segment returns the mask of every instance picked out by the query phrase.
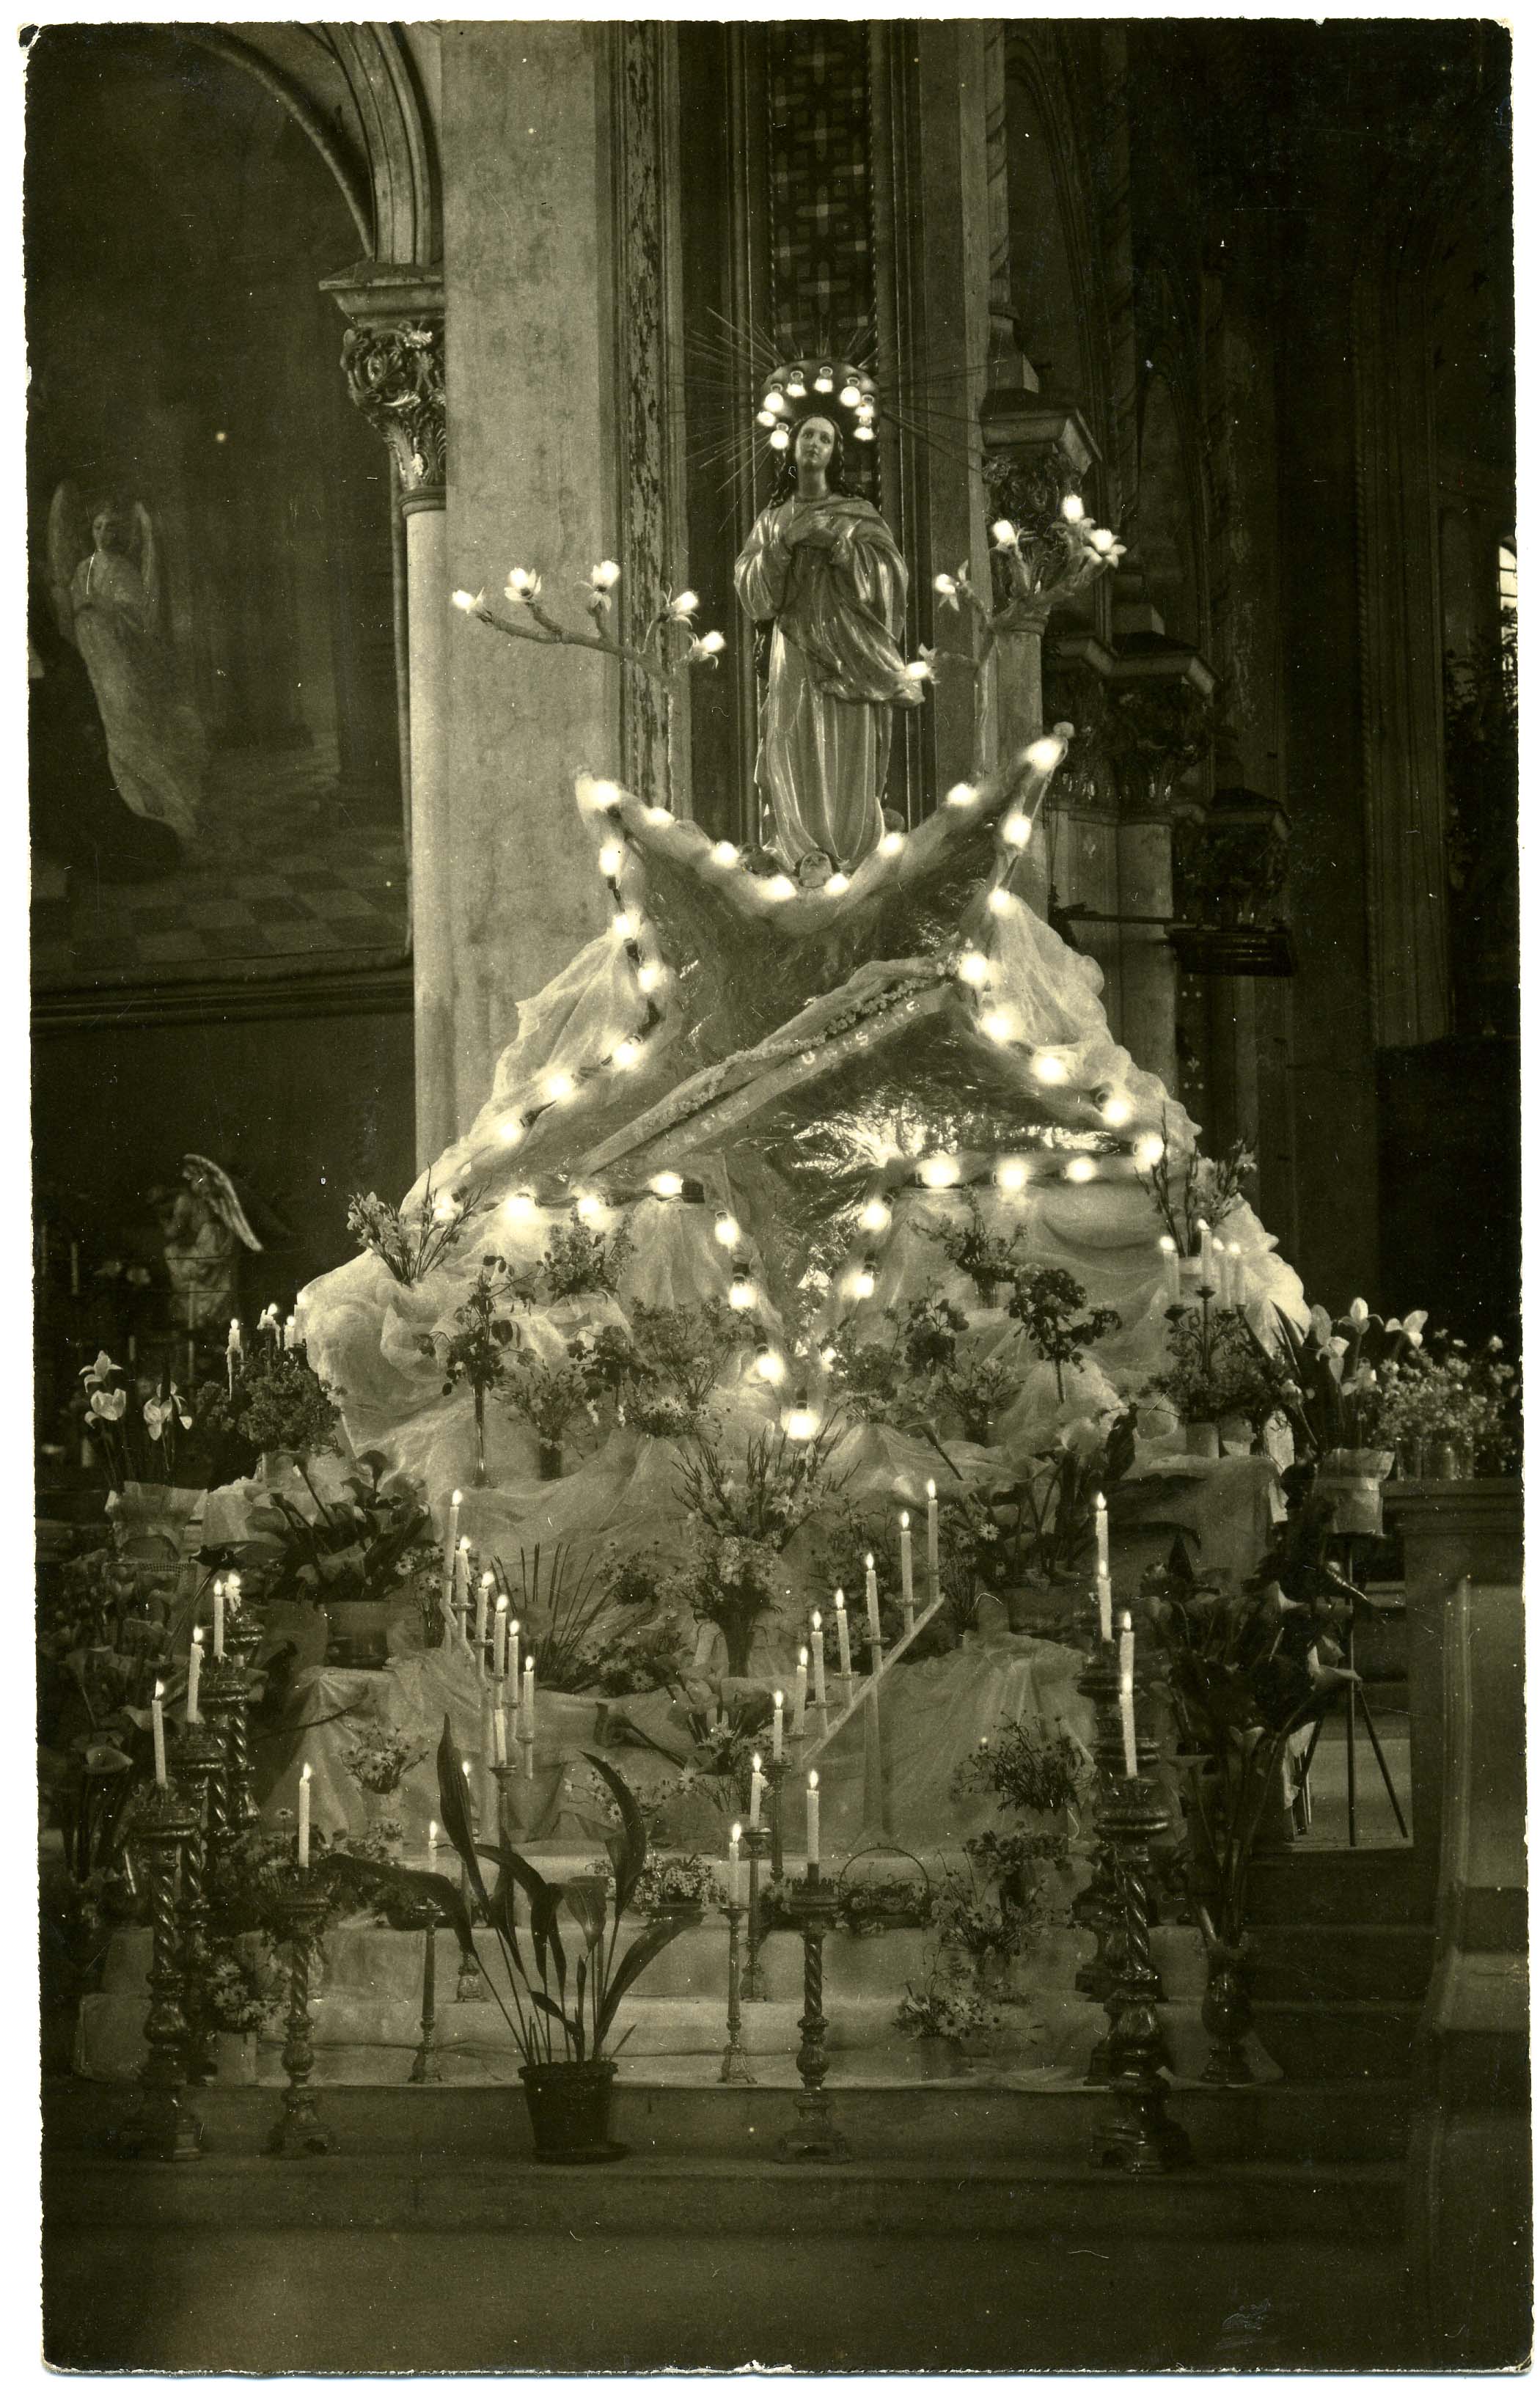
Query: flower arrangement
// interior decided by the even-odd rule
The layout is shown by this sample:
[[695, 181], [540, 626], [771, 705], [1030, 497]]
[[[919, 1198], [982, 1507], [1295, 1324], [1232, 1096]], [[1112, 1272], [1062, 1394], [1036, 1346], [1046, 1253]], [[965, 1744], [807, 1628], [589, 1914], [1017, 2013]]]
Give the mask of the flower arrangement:
[[729, 1674], [745, 1675], [755, 1630], [790, 1590], [779, 1557], [795, 1534], [841, 1492], [847, 1477], [831, 1473], [830, 1457], [843, 1432], [842, 1421], [834, 1413], [808, 1441], [794, 1441], [784, 1430], [751, 1438], [740, 1464], [730, 1462], [713, 1437], [698, 1429], [680, 1462], [675, 1490], [693, 1525], [692, 1551], [670, 1583], [671, 1598], [686, 1604], [699, 1620], [720, 1626], [728, 1646]]
[[1144, 1388], [1146, 1395], [1167, 1400], [1185, 1423], [1195, 1424], [1242, 1418], [1251, 1429], [1254, 1448], [1259, 1448], [1263, 1428], [1289, 1403], [1293, 1383], [1284, 1358], [1267, 1350], [1252, 1330], [1243, 1309], [1214, 1308], [1205, 1302], [1200, 1305], [1173, 1305], [1167, 1310], [1167, 1364]]
[[1026, 1476], [991, 1493], [990, 1502], [1000, 1529], [999, 1574], [1006, 1583], [1042, 1586], [1075, 1569], [1089, 1550], [1094, 1535], [1094, 1505], [1098, 1494], [1107, 1501], [1133, 1466], [1137, 1424], [1136, 1407], [1065, 1414], [1052, 1441], [1035, 1455]]
[[1006, 1240], [990, 1231], [976, 1195], [968, 1194], [968, 1215], [964, 1224], [928, 1224], [923, 1230], [938, 1244], [953, 1266], [973, 1282], [980, 1306], [991, 1306], [1000, 1285], [1013, 1283], [1020, 1266], [1018, 1235]]
[[322, 1519], [327, 1515], [309, 1473], [316, 1455], [341, 1452], [338, 1432], [341, 1418], [331, 1387], [311, 1368], [303, 1344], [278, 1351], [265, 1345], [240, 1355], [242, 1366], [230, 1390], [209, 1382], [200, 1390], [199, 1406], [201, 1422], [217, 1433], [237, 1438], [257, 1453], [276, 1452], [290, 1456]]
[[1318, 1462], [1334, 1449], [1373, 1449], [1386, 1441], [1381, 1425], [1385, 1406], [1402, 1372], [1422, 1351], [1428, 1313], [1420, 1309], [1388, 1322], [1370, 1311], [1366, 1300], [1356, 1297], [1346, 1313], [1334, 1322], [1324, 1308], [1315, 1304], [1303, 1335], [1283, 1312], [1275, 1312], [1277, 1339], [1289, 1372], [1282, 1400], [1300, 1452]]
[[1001, 2025], [1002, 2014], [997, 2006], [988, 2003], [971, 1983], [956, 1975], [936, 1968], [921, 1989], [909, 1982], [895, 2013], [895, 2025], [905, 2035], [917, 2040], [935, 2039], [956, 2043], [983, 2036]]
[[391, 1471], [384, 1454], [368, 1451], [359, 1457], [359, 1471], [344, 1480], [344, 1494], [327, 1504], [317, 1499], [317, 1518], [308, 1520], [280, 1493], [271, 1497], [283, 1527], [282, 1549], [271, 1574], [272, 1590], [297, 1593], [312, 1601], [360, 1599], [386, 1595], [412, 1577], [430, 1574], [437, 1564], [431, 1521], [421, 1489], [408, 1479], [391, 1494], [382, 1492], [382, 1479]]
[[1218, 1160], [1196, 1152], [1187, 1158], [1184, 1168], [1173, 1171], [1166, 1118], [1162, 1112], [1160, 1154], [1138, 1181], [1150, 1199], [1158, 1217], [1182, 1257], [1191, 1257], [1200, 1250], [1202, 1224], [1214, 1231], [1244, 1202], [1244, 1179], [1256, 1173], [1255, 1152], [1242, 1141], [1234, 1142]]
[[1064, 1400], [1063, 1372], [1066, 1367], [1080, 1368], [1087, 1348], [1121, 1327], [1121, 1313], [1105, 1306], [1087, 1310], [1087, 1290], [1065, 1269], [1039, 1268], [1018, 1275], [1007, 1307], [1010, 1315], [1020, 1323], [1028, 1342], [1038, 1358], [1054, 1366], [1059, 1399]]
[[649, 1920], [673, 1916], [698, 1917], [705, 1910], [723, 1909], [728, 1899], [726, 1890], [715, 1875], [714, 1866], [696, 1854], [650, 1857], [632, 1892], [631, 1910]]
[[566, 1225], [554, 1230], [540, 1263], [548, 1295], [553, 1299], [575, 1298], [590, 1293], [615, 1294], [633, 1249], [631, 1238], [624, 1229], [607, 1234], [588, 1225], [574, 1208]]
[[540, 1475], [548, 1479], [561, 1476], [562, 1439], [574, 1420], [583, 1417], [597, 1424], [598, 1412], [582, 1371], [568, 1359], [551, 1364], [521, 1350], [510, 1364], [497, 1392], [503, 1408], [528, 1425], [538, 1441]]
[[374, 1193], [354, 1194], [348, 1202], [347, 1224], [361, 1252], [373, 1253], [398, 1284], [409, 1287], [422, 1282], [459, 1242], [468, 1220], [481, 1209], [481, 1188], [451, 1188], [448, 1193], [435, 1194], [430, 1176], [415, 1211], [402, 1211], [386, 1202]]
[[590, 1399], [609, 1402], [618, 1422], [645, 1435], [679, 1438], [694, 1432], [704, 1419], [710, 1396], [720, 1382], [734, 1353], [745, 1343], [764, 1340], [759, 1320], [715, 1299], [701, 1306], [632, 1305], [630, 1330], [609, 1326], [574, 1339], [567, 1346], [569, 1356], [585, 1378]]
[[889, 1308], [883, 1314], [893, 1331], [887, 1342], [858, 1342], [848, 1329], [836, 1336], [830, 1350], [829, 1371], [862, 1417], [925, 1438], [953, 1476], [961, 1474], [946, 1446], [953, 1436], [982, 1444], [992, 1440], [998, 1419], [1020, 1391], [1020, 1376], [1008, 1364], [996, 1358], [977, 1359], [962, 1349], [959, 1340], [970, 1328], [966, 1314], [943, 1297], [921, 1296], [900, 1308]]
[[427, 1744], [415, 1742], [406, 1731], [393, 1725], [372, 1723], [360, 1729], [342, 1757], [345, 1769], [364, 1792], [382, 1796], [397, 1792], [409, 1771], [427, 1757]]
[[[1428, 1348], [1411, 1353], [1392, 1382], [1381, 1377], [1382, 1399], [1378, 1420], [1380, 1438], [1424, 1472], [1428, 1454], [1452, 1453], [1456, 1475], [1499, 1475], [1510, 1470], [1519, 1450], [1517, 1370], [1502, 1359], [1502, 1340], [1494, 1336], [1474, 1355], [1460, 1340], [1438, 1333]], [[1449, 1463], [1439, 1461], [1436, 1473], [1449, 1474]]]
[[105, 1351], [99, 1351], [93, 1362], [81, 1371], [86, 1429], [104, 1455], [111, 1486], [119, 1493], [130, 1481], [173, 1483], [178, 1432], [191, 1432], [193, 1413], [167, 1371], [151, 1385], [124, 1382], [124, 1372]]
[[497, 1589], [515, 1598], [524, 1650], [533, 1653], [538, 1683], [546, 1691], [590, 1691], [600, 1682], [595, 1636], [614, 1600], [617, 1562], [615, 1553], [580, 1553], [562, 1541], [548, 1549], [536, 1544], [529, 1554], [520, 1548], [517, 1584], [511, 1582], [501, 1558], [492, 1561]]
[[1002, 1724], [992, 1737], [986, 1736], [952, 1774], [951, 1792], [957, 1799], [985, 1792], [1006, 1808], [1020, 1813], [1057, 1815], [1073, 1811], [1085, 1790], [1092, 1767], [1082, 1747], [1062, 1729], [1051, 1734], [1039, 1718], [1019, 1717]]
[[508, 1351], [515, 1340], [515, 1328], [507, 1308], [514, 1297], [528, 1298], [509, 1277], [505, 1258], [490, 1253], [484, 1258], [465, 1299], [452, 1313], [457, 1333], [446, 1340], [436, 1335], [421, 1335], [418, 1345], [425, 1355], [436, 1358], [442, 1341], [443, 1394], [450, 1396], [461, 1383], [471, 1387], [477, 1441], [477, 1485], [487, 1483], [485, 1450], [485, 1405], [488, 1393], [495, 1393], [506, 1378]]

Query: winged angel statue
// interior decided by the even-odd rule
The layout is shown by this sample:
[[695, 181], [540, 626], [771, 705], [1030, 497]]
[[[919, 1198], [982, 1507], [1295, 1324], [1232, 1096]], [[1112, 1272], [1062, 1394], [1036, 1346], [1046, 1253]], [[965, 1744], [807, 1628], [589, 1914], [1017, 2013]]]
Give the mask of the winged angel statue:
[[76, 487], [66, 480], [55, 492], [49, 514], [48, 557], [50, 594], [61, 632], [77, 648], [89, 672], [105, 731], [112, 776], [124, 800], [140, 817], [163, 822], [186, 840], [196, 829], [200, 805], [203, 744], [198, 719], [179, 692], [174, 660], [163, 634], [163, 592], [160, 548], [153, 521], [144, 504], [104, 499], [88, 514]]

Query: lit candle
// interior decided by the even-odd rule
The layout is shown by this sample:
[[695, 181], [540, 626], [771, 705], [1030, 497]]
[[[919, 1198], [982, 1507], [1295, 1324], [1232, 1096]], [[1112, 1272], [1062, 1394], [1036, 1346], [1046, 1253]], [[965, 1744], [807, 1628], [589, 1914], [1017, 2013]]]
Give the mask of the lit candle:
[[1214, 1288], [1214, 1264], [1213, 1233], [1208, 1221], [1200, 1218], [1198, 1222], [1200, 1243], [1200, 1283], [1203, 1287]]
[[224, 1580], [216, 1577], [214, 1589], [214, 1613], [213, 1657], [216, 1660], [224, 1659], [225, 1631], [226, 1590]]
[[154, 1751], [155, 1779], [158, 1786], [164, 1787], [167, 1783], [167, 1774], [162, 1699], [163, 1684], [157, 1680], [152, 1700], [152, 1732]]
[[1112, 1615], [1113, 1604], [1111, 1581], [1109, 1577], [1098, 1577], [1097, 1588], [1101, 1641], [1104, 1644], [1110, 1644], [1113, 1636]]
[[841, 1676], [848, 1685], [852, 1673], [848, 1622], [845, 1600], [842, 1589], [837, 1589], [835, 1597], [836, 1624]]
[[1131, 1614], [1123, 1612], [1119, 1643], [1119, 1694], [1125, 1775], [1131, 1780], [1137, 1775], [1137, 1758], [1134, 1714], [1134, 1641]]
[[1179, 1305], [1181, 1300], [1181, 1286], [1180, 1265], [1176, 1242], [1170, 1234], [1163, 1234], [1159, 1239], [1159, 1248], [1161, 1253], [1164, 1296], [1167, 1306]]
[[815, 1770], [808, 1773], [807, 1789], [807, 1861], [810, 1871], [817, 1871], [820, 1860], [820, 1814], [819, 1774]]
[[188, 1657], [188, 1671], [186, 1716], [188, 1725], [200, 1724], [199, 1693], [203, 1659], [203, 1650], [201, 1631], [195, 1628], [192, 1634]]
[[742, 1835], [741, 1824], [735, 1822], [729, 1830], [727, 1862], [727, 1887], [729, 1905], [735, 1908], [741, 1903], [741, 1866], [740, 1850]]
[[431, 1866], [435, 1865], [438, 1840], [437, 1822], [430, 1819], [427, 1834], [427, 1848]]
[[865, 1597], [868, 1632], [875, 1639], [880, 1628], [878, 1583], [873, 1554], [869, 1551], [865, 1557]]
[[907, 1632], [912, 1629], [914, 1613], [912, 1547], [909, 1512], [906, 1508], [899, 1515], [899, 1534], [901, 1585]]
[[938, 1503], [935, 1479], [928, 1479], [927, 1484], [927, 1604], [934, 1605], [939, 1597], [939, 1547]]
[[493, 1652], [494, 1678], [500, 1683], [506, 1680], [508, 1669], [508, 1650], [509, 1602], [506, 1594], [499, 1594], [496, 1600]]
[[311, 1827], [311, 1792], [312, 1768], [308, 1761], [303, 1764], [298, 1792], [298, 1865], [302, 1870], [310, 1867]]
[[809, 1669], [809, 1646], [799, 1646], [794, 1704], [793, 1724], [794, 1732], [801, 1734], [806, 1712]]
[[233, 1397], [237, 1359], [243, 1354], [243, 1341], [241, 1323], [238, 1318], [232, 1318], [229, 1324], [227, 1346], [227, 1364], [229, 1396]]
[[1099, 1580], [1109, 1578], [1110, 1573], [1108, 1509], [1103, 1495], [1098, 1491], [1093, 1501], [1096, 1552], [1096, 1574]]
[[815, 1609], [811, 1617], [814, 1701], [817, 1708], [822, 1712], [826, 1712], [826, 1698], [824, 1628], [821, 1613]]
[[761, 1808], [766, 1781], [762, 1772], [762, 1756], [756, 1753], [752, 1756], [750, 1787], [749, 1824], [751, 1828], [757, 1828], [761, 1823]]
[[454, 1563], [454, 1608], [460, 1619], [460, 1632], [468, 1646], [471, 1633], [470, 1585], [471, 1581], [469, 1536], [461, 1536], [456, 1549]]
[[515, 1690], [515, 1708], [517, 1703], [517, 1689], [520, 1674], [520, 1621], [510, 1618], [508, 1627], [508, 1645], [506, 1670]]
[[505, 1721], [500, 1697], [500, 1689], [494, 1688], [491, 1715], [491, 1727], [493, 1764], [498, 1767], [505, 1766], [506, 1762]]
[[463, 1497], [461, 1491], [457, 1488], [451, 1493], [447, 1522], [444, 1559], [444, 1572], [447, 1586], [452, 1577], [459, 1535], [459, 1519]]
[[533, 1743], [535, 1732], [535, 1674], [533, 1653], [527, 1656], [523, 1666], [520, 1725], [521, 1741], [528, 1746]]
[[784, 1754], [784, 1696], [782, 1690], [776, 1689], [772, 1695], [773, 1712], [772, 1733], [772, 1761], [780, 1762]]
[[478, 1584], [475, 1622], [475, 1644], [479, 1656], [484, 1650], [488, 1630], [488, 1615], [493, 1580], [492, 1571], [483, 1571]]

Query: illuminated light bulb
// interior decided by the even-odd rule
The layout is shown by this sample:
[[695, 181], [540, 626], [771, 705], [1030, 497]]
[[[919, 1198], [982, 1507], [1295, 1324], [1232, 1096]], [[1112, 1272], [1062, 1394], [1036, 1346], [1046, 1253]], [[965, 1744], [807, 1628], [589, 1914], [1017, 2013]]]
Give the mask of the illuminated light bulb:
[[645, 993], [652, 993], [661, 981], [663, 971], [654, 963], [645, 963], [636, 969], [636, 980], [640, 990]]
[[607, 880], [617, 878], [623, 866], [623, 853], [620, 846], [609, 843], [601, 850], [598, 862], [601, 874]]
[[1096, 527], [1090, 531], [1089, 539], [1092, 547], [1098, 553], [1104, 555], [1112, 549], [1116, 538], [1110, 529]]
[[861, 1209], [858, 1223], [864, 1230], [880, 1233], [886, 1230], [892, 1221], [892, 1212], [887, 1202], [880, 1197], [872, 1197]]
[[851, 382], [846, 382], [838, 394], [840, 406], [848, 410], [855, 410], [861, 405], [863, 397], [859, 387]]
[[1135, 1148], [1135, 1158], [1142, 1165], [1153, 1166], [1158, 1162], [1164, 1155], [1166, 1146], [1161, 1137], [1154, 1134], [1147, 1134], [1140, 1139]]
[[596, 563], [590, 570], [589, 580], [590, 587], [597, 591], [610, 591], [620, 579], [622, 571], [618, 563], [612, 560], [605, 560]]
[[834, 388], [834, 380], [832, 368], [826, 363], [820, 366], [814, 379], [813, 390], [819, 393], [830, 393]]
[[947, 805], [959, 808], [969, 806], [978, 800], [978, 795], [976, 786], [964, 782], [954, 785], [945, 796]]
[[833, 1366], [837, 1356], [836, 1348], [830, 1343], [822, 1348], [820, 1354], [821, 1365], [826, 1369]]
[[756, 422], [761, 427], [770, 428], [774, 426], [776, 423], [776, 415], [767, 408], [762, 408], [756, 414]]
[[724, 868], [737, 867], [739, 860], [739, 853], [736, 846], [725, 840], [713, 844], [710, 855], [715, 864]]
[[802, 376], [798, 373], [787, 378], [785, 390], [788, 396], [794, 398], [806, 397], [806, 384]]
[[1005, 549], [1017, 548], [1020, 539], [1017, 528], [1011, 521], [1002, 519], [992, 522], [990, 529], [992, 541], [996, 548]]
[[947, 1154], [935, 1154], [921, 1161], [918, 1172], [922, 1183], [931, 1189], [943, 1189], [957, 1183], [960, 1175], [960, 1166], [955, 1159]]
[[1032, 836], [1032, 822], [1023, 813], [1016, 812], [1007, 816], [1002, 823], [1000, 830], [1003, 842], [1011, 849], [1020, 850], [1025, 847]]
[[749, 1311], [755, 1307], [756, 1294], [748, 1261], [739, 1260], [734, 1263], [732, 1281], [729, 1286], [728, 1299], [730, 1307], [738, 1311]]
[[659, 805], [650, 805], [645, 810], [645, 814], [648, 822], [654, 825], [670, 824], [673, 819], [673, 813], [668, 809]]
[[914, 684], [921, 685], [934, 681], [933, 671], [928, 660], [918, 659], [905, 663], [904, 672], [905, 677]]
[[797, 897], [798, 887], [792, 879], [783, 874], [770, 879], [765, 887], [766, 897], [777, 902]]
[[1055, 768], [1063, 756], [1065, 745], [1059, 738], [1045, 735], [1027, 746], [1025, 757], [1028, 764], [1037, 771], [1046, 773]]
[[594, 811], [608, 810], [617, 804], [621, 798], [620, 787], [611, 780], [589, 778], [582, 781], [578, 788], [578, 796], [581, 805]]
[[1064, 1171], [1066, 1181], [1079, 1184], [1089, 1181], [1095, 1177], [1098, 1172], [1096, 1160], [1084, 1156], [1077, 1156], [1068, 1162]]
[[562, 1103], [573, 1097], [577, 1090], [575, 1079], [566, 1072], [559, 1072], [548, 1078], [544, 1089], [547, 1100], [553, 1104]]
[[790, 446], [790, 435], [784, 426], [776, 425], [769, 437], [770, 447], [780, 451], [785, 451]]
[[613, 1065], [619, 1070], [628, 1070], [633, 1067], [641, 1058], [642, 1046], [635, 1039], [627, 1037], [617, 1046], [612, 1057]]
[[868, 397], [861, 401], [856, 410], [856, 415], [859, 421], [868, 424], [876, 414], [875, 401]]
[[636, 931], [635, 922], [628, 912], [622, 911], [615, 914], [612, 920], [612, 932], [618, 940], [624, 941], [631, 939]]
[[576, 1195], [574, 1204], [578, 1216], [586, 1220], [592, 1220], [601, 1215], [605, 1206], [602, 1197], [595, 1193], [586, 1191]]
[[1031, 1072], [1037, 1080], [1044, 1083], [1061, 1083], [1066, 1080], [1067, 1070], [1062, 1060], [1053, 1053], [1045, 1051], [1034, 1055], [1031, 1063]]
[[884, 857], [895, 857], [904, 847], [908, 837], [902, 830], [891, 829], [881, 837], [877, 847], [878, 853]]
[[1003, 1045], [1010, 1041], [1015, 1031], [1015, 1021], [1011, 1014], [1006, 1010], [996, 1009], [985, 1013], [979, 1021], [981, 1028], [990, 1040]]
[[714, 1230], [715, 1240], [726, 1248], [734, 1249], [741, 1241], [742, 1230], [739, 1222], [729, 1215], [725, 1215], [716, 1221]]
[[991, 963], [986, 955], [977, 951], [971, 951], [963, 954], [957, 965], [956, 973], [961, 981], [976, 988], [983, 986], [990, 979]]
[[852, 1291], [855, 1298], [863, 1300], [871, 1299], [875, 1291], [876, 1280], [876, 1262], [869, 1257], [864, 1260], [852, 1281]]
[[524, 1130], [522, 1119], [513, 1118], [503, 1123], [499, 1130], [499, 1137], [504, 1145], [511, 1147], [521, 1140]]
[[827, 880], [824, 889], [825, 893], [837, 896], [849, 890], [851, 882], [850, 877], [841, 871], [838, 871]]
[[481, 596], [473, 593], [464, 589], [457, 589], [451, 594], [451, 604], [460, 610], [468, 614], [473, 612], [479, 607]]
[[505, 1216], [514, 1221], [526, 1221], [534, 1215], [536, 1206], [532, 1197], [526, 1193], [520, 1192], [509, 1195], [503, 1205]]
[[817, 1434], [819, 1421], [817, 1411], [811, 1406], [806, 1389], [798, 1388], [792, 1406], [784, 1415], [783, 1425], [787, 1438], [795, 1442], [810, 1442]]
[[784, 412], [785, 405], [785, 396], [780, 389], [772, 387], [764, 396], [763, 410], [770, 421], [773, 422], [774, 417]]
[[457, 1208], [452, 1199], [445, 1196], [435, 1206], [433, 1215], [436, 1221], [440, 1224], [451, 1223], [457, 1215]]
[[684, 1178], [676, 1172], [667, 1170], [657, 1173], [649, 1181], [650, 1188], [657, 1197], [662, 1199], [676, 1199], [682, 1194], [684, 1188]]
[[996, 1165], [995, 1181], [1003, 1193], [1020, 1193], [1029, 1181], [1029, 1169], [1025, 1160], [1012, 1157], [1000, 1160]]
[[755, 1371], [763, 1382], [773, 1385], [782, 1382], [786, 1373], [786, 1365], [783, 1356], [772, 1349], [767, 1348], [756, 1356], [754, 1364]]
[[853, 430], [854, 438], [859, 441], [870, 442], [876, 438], [874, 427], [867, 422], [859, 422]]
[[1101, 1114], [1104, 1123], [1110, 1126], [1119, 1126], [1127, 1123], [1132, 1114], [1132, 1104], [1124, 1096], [1113, 1093], [1103, 1105]]
[[992, 913], [999, 917], [1009, 916], [1017, 907], [1014, 896], [1004, 886], [996, 886], [989, 893], [987, 905]]
[[1158, 1239], [1158, 1246], [1164, 1254], [1169, 1256], [1175, 1255], [1178, 1248], [1175, 1239], [1168, 1233], [1161, 1235]]
[[1085, 518], [1085, 506], [1079, 495], [1072, 492], [1064, 494], [1061, 503], [1061, 514], [1068, 523], [1077, 523]]

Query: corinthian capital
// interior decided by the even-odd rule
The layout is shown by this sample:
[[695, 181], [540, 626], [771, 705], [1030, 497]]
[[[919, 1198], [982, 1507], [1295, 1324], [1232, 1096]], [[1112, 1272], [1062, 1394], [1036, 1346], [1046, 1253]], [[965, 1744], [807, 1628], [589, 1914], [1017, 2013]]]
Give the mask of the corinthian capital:
[[420, 321], [394, 324], [353, 323], [344, 331], [341, 361], [351, 399], [392, 448], [404, 494], [443, 487], [446, 470], [446, 426], [443, 323]]

